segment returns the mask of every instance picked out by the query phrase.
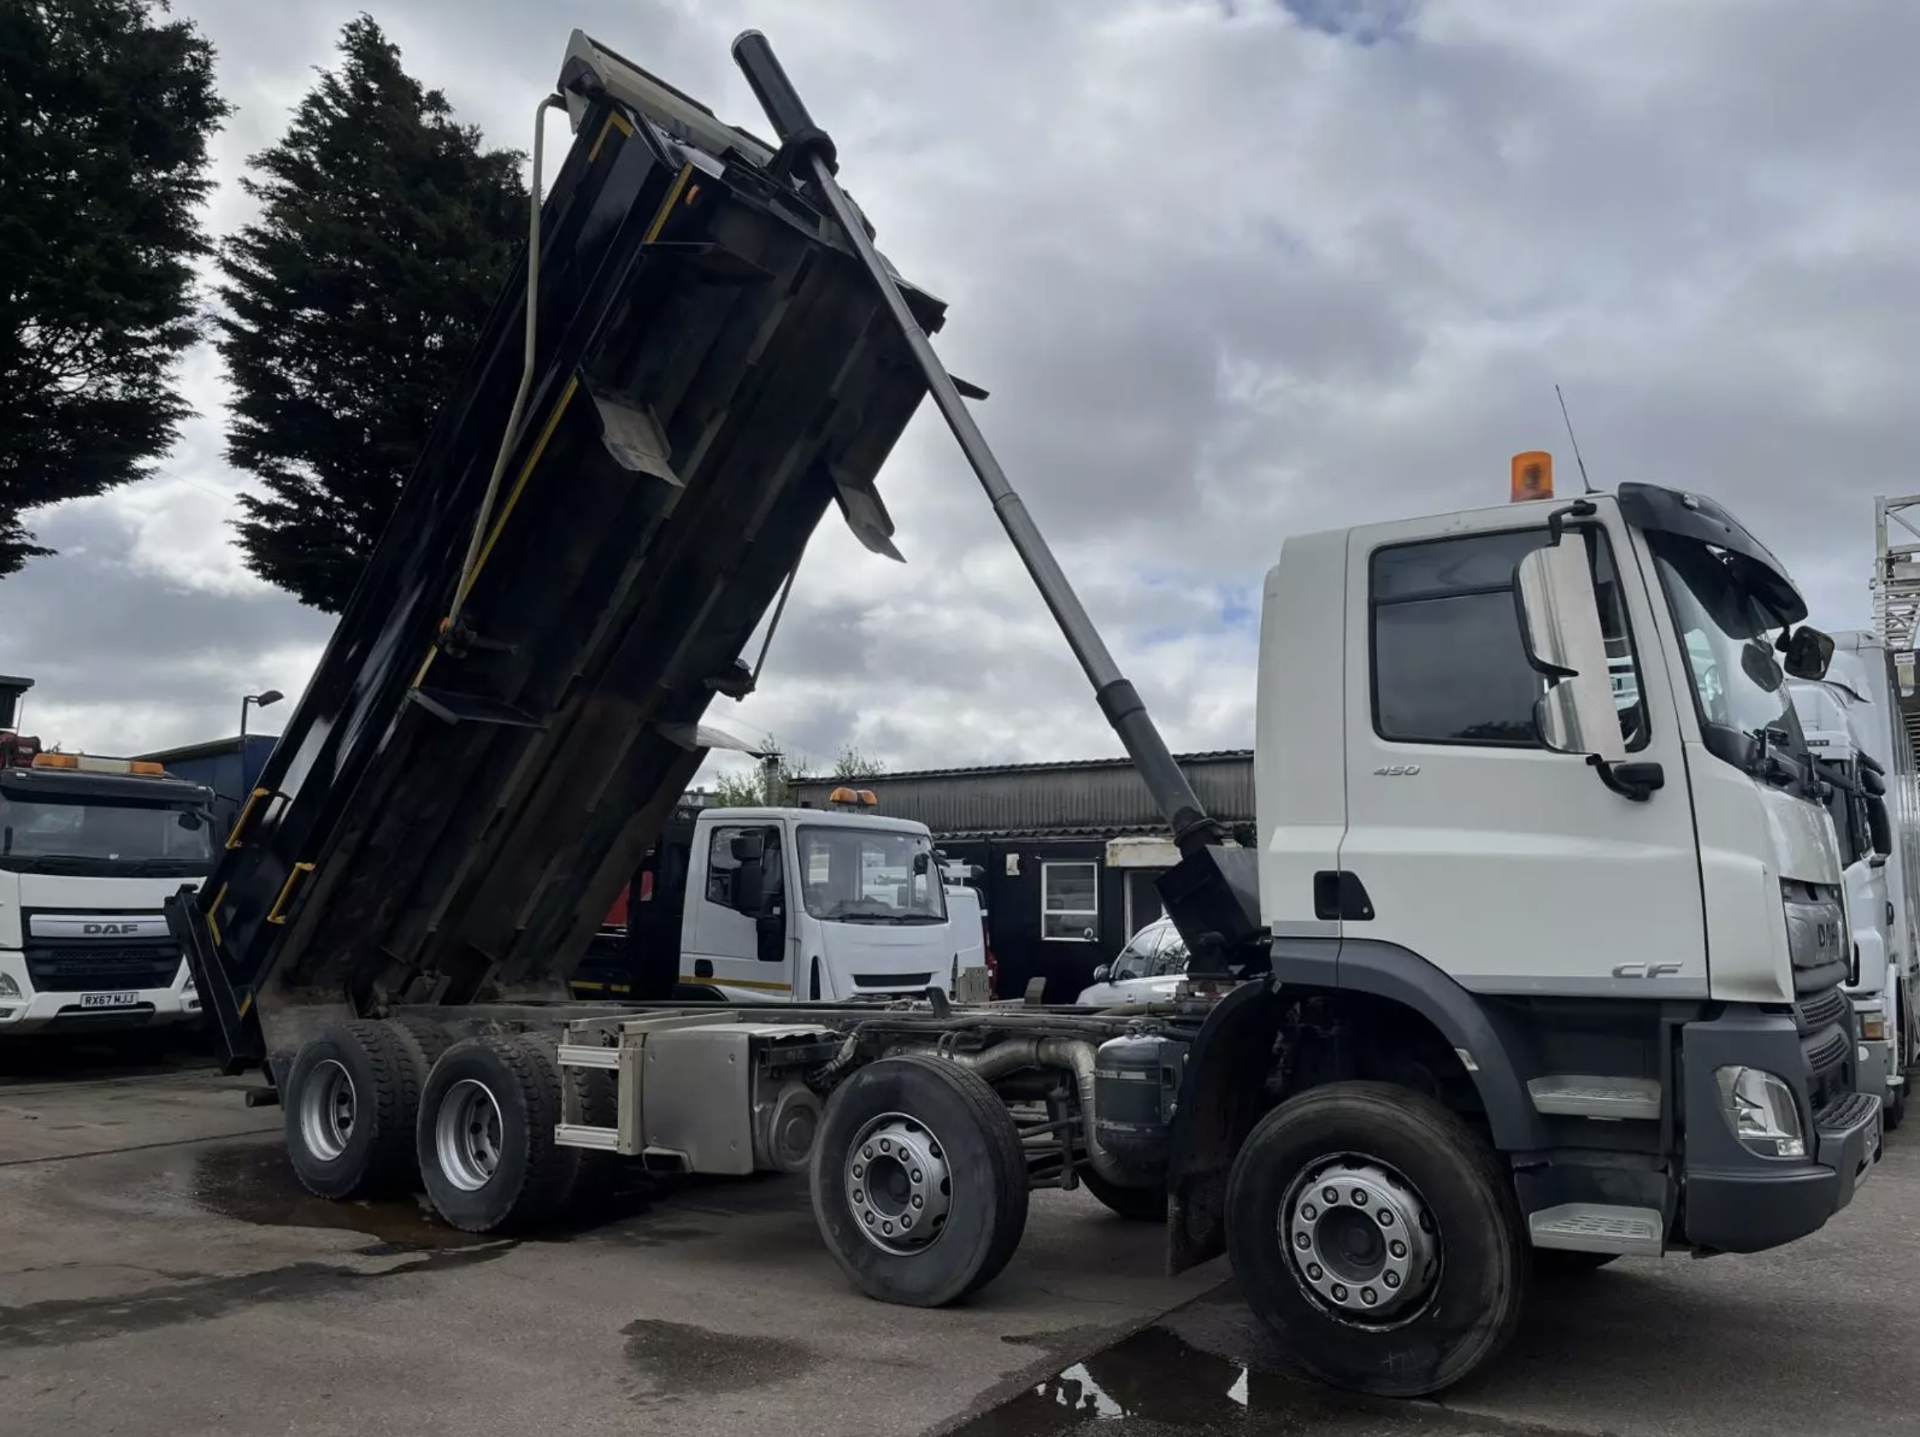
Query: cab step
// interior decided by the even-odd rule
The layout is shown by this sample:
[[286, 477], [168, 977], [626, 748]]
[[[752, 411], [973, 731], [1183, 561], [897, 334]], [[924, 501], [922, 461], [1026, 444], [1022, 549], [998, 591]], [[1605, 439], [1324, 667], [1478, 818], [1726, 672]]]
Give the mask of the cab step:
[[1544, 1115], [1588, 1117], [1603, 1120], [1658, 1120], [1661, 1115], [1662, 1088], [1657, 1080], [1623, 1077], [1557, 1074], [1533, 1078], [1527, 1084], [1535, 1109]]
[[1534, 1212], [1528, 1218], [1531, 1240], [1534, 1247], [1638, 1256], [1660, 1256], [1664, 1250], [1664, 1223], [1657, 1209], [1587, 1203], [1568, 1203]]

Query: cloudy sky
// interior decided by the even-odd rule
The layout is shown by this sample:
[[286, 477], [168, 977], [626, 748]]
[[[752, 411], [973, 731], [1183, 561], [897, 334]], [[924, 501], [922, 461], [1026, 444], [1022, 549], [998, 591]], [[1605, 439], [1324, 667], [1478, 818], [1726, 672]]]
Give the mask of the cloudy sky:
[[[1920, 357], [1920, 176], [1911, 145], [1920, 128], [1920, 5], [1900, 0], [1176, 0], [578, 0], [551, 10], [513, 0], [368, 0], [409, 67], [500, 145], [528, 148], [532, 113], [576, 24], [753, 129], [766, 128], [726, 49], [740, 28], [761, 27], [841, 151], [842, 173], [898, 266], [952, 305], [939, 345], [952, 370], [992, 390], [979, 421], [1177, 750], [1250, 745], [1258, 586], [1285, 533], [1502, 501], [1512, 451], [1547, 447], [1575, 481], [1552, 385], [1563, 385], [1594, 481], [1649, 480], [1711, 491], [1777, 548], [1831, 629], [1866, 623], [1874, 495], [1920, 491]], [[823, 759], [849, 741], [899, 767], [1118, 753], [1073, 664], [931, 404], [881, 477], [907, 567], [868, 556], [830, 515], [804, 564], [759, 695], [712, 711], [726, 725]], [[199, 415], [155, 481], [36, 518], [43, 539], [63, 551], [1, 586], [0, 670], [37, 677], [27, 728], [69, 745], [121, 753], [232, 733], [243, 692], [304, 687], [331, 623], [248, 576], [228, 539], [241, 479], [222, 463], [223, 386], [217, 357], [200, 352], [184, 373]], [[221, 84], [239, 109], [218, 144], [217, 232], [250, 217], [235, 181], [246, 155], [272, 143], [358, 5], [312, 0], [175, 0], [218, 46]]]

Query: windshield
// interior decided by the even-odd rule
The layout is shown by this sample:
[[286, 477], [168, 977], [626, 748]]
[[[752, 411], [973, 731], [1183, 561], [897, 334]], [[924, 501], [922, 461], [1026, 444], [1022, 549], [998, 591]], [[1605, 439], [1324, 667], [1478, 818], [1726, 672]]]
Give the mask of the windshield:
[[1717, 548], [1668, 535], [1651, 535], [1656, 564], [1684, 649], [1706, 747], [1720, 758], [1758, 776], [1773, 777], [1761, 760], [1762, 734], [1768, 749], [1805, 763], [1805, 743], [1782, 670], [1774, 656], [1773, 641], [1783, 625], [1728, 565]]
[[0, 792], [0, 866], [17, 871], [48, 871], [97, 876], [195, 876], [211, 871], [213, 855], [212, 824], [206, 811], [175, 805], [113, 801], [94, 797], [58, 798], [42, 795], [26, 798]]
[[813, 917], [827, 921], [914, 924], [946, 922], [945, 898], [938, 866], [933, 862], [931, 838], [913, 833], [808, 824], [798, 831], [798, 856], [805, 909]]
[[1160, 919], [1149, 925], [1133, 938], [1115, 961], [1111, 974], [1114, 981], [1132, 978], [1152, 978], [1183, 974], [1187, 968], [1188, 950], [1176, 927], [1167, 919]]

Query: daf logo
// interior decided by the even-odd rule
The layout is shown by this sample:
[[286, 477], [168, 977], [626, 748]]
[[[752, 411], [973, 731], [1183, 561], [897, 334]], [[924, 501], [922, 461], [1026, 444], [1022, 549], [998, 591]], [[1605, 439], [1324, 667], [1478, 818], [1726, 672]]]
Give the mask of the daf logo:
[[1655, 979], [1678, 975], [1681, 971], [1682, 965], [1674, 962], [1658, 962], [1656, 963], [1629, 963], [1616, 966], [1611, 972], [1616, 979]]
[[1816, 925], [1816, 946], [1822, 949], [1837, 946], [1839, 940], [1838, 925], [1829, 922]]
[[129, 922], [121, 923], [100, 922], [82, 924], [82, 933], [86, 936], [120, 936], [136, 934], [139, 930], [140, 924]]

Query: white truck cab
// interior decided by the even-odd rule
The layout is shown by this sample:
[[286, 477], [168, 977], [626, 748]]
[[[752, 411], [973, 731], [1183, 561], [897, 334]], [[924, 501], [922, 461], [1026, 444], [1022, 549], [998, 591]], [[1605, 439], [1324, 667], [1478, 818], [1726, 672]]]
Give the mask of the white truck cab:
[[1895, 663], [1885, 641], [1872, 633], [1853, 631], [1834, 634], [1836, 649], [1825, 682], [1795, 681], [1792, 696], [1809, 744], [1830, 778], [1828, 802], [1842, 854], [1854, 944], [1853, 974], [1847, 986], [1859, 1021], [1863, 1086], [1883, 1096], [1888, 1126], [1897, 1126], [1904, 1117], [1909, 1076], [1920, 1063], [1920, 1027], [1915, 1014], [1920, 968], [1915, 905], [1920, 899], [1920, 812], [1916, 812], [1915, 760], [1899, 710]]
[[689, 855], [678, 976], [682, 989], [735, 1002], [840, 1001], [922, 995], [931, 987], [955, 995], [964, 969], [985, 968], [978, 910], [954, 918], [926, 825], [874, 813], [870, 809], [718, 808], [699, 812]]
[[167, 777], [159, 764], [38, 751], [32, 740], [0, 734], [0, 1038], [165, 1026], [199, 1018], [201, 1004], [179, 945], [167, 932], [163, 901], [210, 870], [214, 856], [212, 794], [205, 786]]
[[[1266, 584], [1255, 778], [1262, 845], [1258, 890], [1280, 990], [1340, 992], [1380, 1041], [1416, 1012], [1448, 1038], [1420, 1084], [1468, 1080], [1496, 1146], [1509, 1154], [1533, 1246], [1592, 1254], [1759, 1250], [1807, 1233], [1848, 1202], [1880, 1151], [1880, 1103], [1858, 1088], [1841, 858], [1785, 684], [1788, 672], [1819, 677], [1832, 650], [1828, 636], [1799, 625], [1807, 609], [1778, 560], [1710, 498], [1630, 483], [1616, 493], [1530, 502], [1286, 539]], [[1378, 1059], [1397, 1075], [1410, 1066], [1389, 1040]], [[1344, 735], [1345, 762], [1321, 761], [1333, 733]]]

